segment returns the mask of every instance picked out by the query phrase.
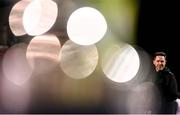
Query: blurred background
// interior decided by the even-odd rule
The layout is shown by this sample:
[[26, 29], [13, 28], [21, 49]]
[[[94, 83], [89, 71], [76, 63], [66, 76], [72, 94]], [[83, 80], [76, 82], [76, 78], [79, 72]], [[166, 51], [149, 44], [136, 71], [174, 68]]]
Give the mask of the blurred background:
[[[151, 113], [151, 110], [157, 108], [155, 103], [158, 98], [158, 94], [153, 84], [147, 81], [153, 77], [151, 73], [152, 63], [151, 57], [154, 52], [159, 51], [163, 51], [167, 53], [168, 65], [175, 75], [178, 82], [178, 86], [180, 91], [180, 78], [179, 68], [180, 58], [178, 50], [179, 46], [178, 42], [179, 34], [178, 30], [179, 24], [179, 10], [177, 1], [163, 0], [153, 0], [149, 1], [145, 0], [1, 0], [0, 3], [0, 78], [0, 113]], [[90, 7], [95, 9], [96, 17], [89, 20], [85, 20], [88, 16], [91, 16], [91, 11], [80, 14], [74, 19], [80, 19], [81, 16], [84, 20], [71, 22], [76, 10], [83, 7]], [[87, 38], [96, 37], [95, 34], [102, 32], [98, 40], [86, 43], [81, 41], [76, 41], [70, 32], [79, 28], [83, 28], [79, 31], [81, 37]], [[100, 21], [96, 23], [93, 22], [98, 16]], [[81, 25], [81, 23], [86, 24], [87, 27]], [[86, 34], [90, 31], [90, 34]]]

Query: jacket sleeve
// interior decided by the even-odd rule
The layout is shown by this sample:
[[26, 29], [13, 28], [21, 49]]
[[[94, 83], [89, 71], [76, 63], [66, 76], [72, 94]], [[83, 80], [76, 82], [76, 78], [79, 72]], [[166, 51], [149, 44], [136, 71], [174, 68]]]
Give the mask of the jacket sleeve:
[[167, 78], [169, 78], [168, 83], [168, 90], [167, 88], [168, 92], [167, 93], [169, 94], [167, 94], [169, 98], [168, 97], [169, 101], [173, 101], [177, 99], [179, 95], [177, 86], [177, 82], [175, 78], [174, 74], [170, 73], [169, 77]]

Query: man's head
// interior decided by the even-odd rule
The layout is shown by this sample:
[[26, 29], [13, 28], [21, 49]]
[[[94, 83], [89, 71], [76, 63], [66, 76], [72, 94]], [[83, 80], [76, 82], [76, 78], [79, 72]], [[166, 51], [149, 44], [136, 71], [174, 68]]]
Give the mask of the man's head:
[[166, 53], [162, 52], [156, 52], [154, 55], [153, 63], [155, 67], [156, 71], [163, 70], [166, 66]]

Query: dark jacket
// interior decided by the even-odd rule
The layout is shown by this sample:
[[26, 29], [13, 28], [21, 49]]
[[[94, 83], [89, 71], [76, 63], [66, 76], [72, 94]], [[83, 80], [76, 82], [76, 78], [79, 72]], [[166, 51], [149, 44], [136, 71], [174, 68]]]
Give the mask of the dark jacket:
[[177, 84], [174, 74], [166, 67], [165, 69], [157, 72], [156, 80], [155, 82], [157, 86], [158, 87], [163, 101], [171, 102], [176, 100], [178, 97], [178, 93]]
[[176, 100], [177, 99], [179, 94], [178, 93], [177, 84], [174, 74], [166, 67], [165, 69], [157, 72], [156, 80], [155, 83], [159, 90], [161, 98], [161, 105], [159, 113], [162, 114], [176, 114], [177, 109], [177, 105]]

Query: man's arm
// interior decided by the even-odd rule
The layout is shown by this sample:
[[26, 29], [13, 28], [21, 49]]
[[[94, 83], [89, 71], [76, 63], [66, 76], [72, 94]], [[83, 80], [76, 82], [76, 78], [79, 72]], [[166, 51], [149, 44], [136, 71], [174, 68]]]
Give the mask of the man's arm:
[[179, 96], [177, 84], [177, 82], [175, 78], [174, 74], [170, 73], [169, 80], [168, 88], [169, 86], [168, 91], [169, 95], [168, 93], [169, 97], [169, 100], [172, 101], [176, 100]]

